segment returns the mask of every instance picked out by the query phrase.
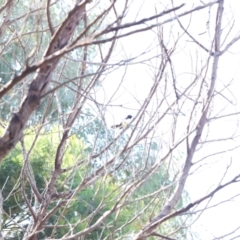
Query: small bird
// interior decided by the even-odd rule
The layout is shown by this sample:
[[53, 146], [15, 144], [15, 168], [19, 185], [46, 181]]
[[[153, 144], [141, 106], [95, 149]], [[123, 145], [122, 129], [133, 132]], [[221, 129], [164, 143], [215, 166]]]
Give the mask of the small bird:
[[132, 117], [132, 115], [129, 115], [119, 124], [111, 126], [111, 128], [116, 129], [117, 128], [121, 129], [125, 129], [128, 125]]

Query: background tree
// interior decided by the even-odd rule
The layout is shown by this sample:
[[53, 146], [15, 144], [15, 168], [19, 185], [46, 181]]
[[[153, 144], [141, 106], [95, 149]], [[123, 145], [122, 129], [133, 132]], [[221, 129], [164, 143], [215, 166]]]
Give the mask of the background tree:
[[[240, 173], [235, 171], [235, 159], [238, 153], [238, 138], [237, 117], [239, 113], [236, 90], [237, 83], [236, 64], [228, 67], [235, 69], [234, 74], [224, 73], [227, 61], [239, 62], [238, 57], [228, 54], [237, 47], [240, 36], [235, 24], [238, 20], [233, 14], [234, 6], [221, 0], [190, 6], [169, 1], [162, 3], [151, 1], [142, 1], [143, 6], [137, 1], [77, 1], [72, 3], [60, 0], [54, 1], [21, 1], [8, 0], [0, 1], [1, 25], [1, 60], [0, 67], [1, 73], [0, 106], [1, 110], [0, 169], [2, 235], [9, 239], [178, 239], [196, 238], [189, 227], [209, 208], [220, 207], [222, 203], [238, 198], [239, 192], [230, 193], [227, 198], [221, 198], [219, 203], [213, 199], [216, 193], [224, 192], [231, 185], [239, 181]], [[120, 119], [120, 113], [134, 115], [133, 119], [127, 128], [122, 130], [111, 130], [110, 125]], [[192, 181], [203, 170], [209, 171], [208, 166], [212, 166], [211, 179], [205, 182], [201, 176]], [[238, 225], [224, 236], [237, 235]], [[186, 190], [187, 183], [195, 182], [195, 189]], [[141, 43], [138, 52], [134, 52], [137, 43]], [[226, 163], [225, 159], [232, 159], [231, 164]], [[227, 125], [228, 120], [233, 122], [232, 126]]]

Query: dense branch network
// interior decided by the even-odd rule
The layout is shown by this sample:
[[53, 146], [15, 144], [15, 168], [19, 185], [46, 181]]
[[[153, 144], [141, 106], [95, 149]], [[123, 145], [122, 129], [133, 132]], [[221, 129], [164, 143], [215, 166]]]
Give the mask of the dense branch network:
[[[190, 215], [194, 218], [193, 209], [208, 201], [210, 202], [216, 194], [229, 186], [239, 182], [239, 174], [224, 182], [230, 167], [228, 166], [217, 186], [203, 196], [192, 202], [187, 201], [185, 195], [186, 184], [191, 175], [209, 164], [208, 159], [239, 150], [239, 145], [230, 145], [225, 148], [204, 154], [199, 154], [204, 146], [217, 142], [239, 138], [238, 130], [229, 137], [212, 138], [211, 124], [238, 116], [240, 111], [227, 111], [234, 95], [229, 96], [232, 80], [226, 83], [219, 81], [219, 73], [222, 59], [230, 48], [239, 41], [239, 33], [228, 42], [222, 37], [224, 29], [224, 1], [220, 0], [199, 5], [183, 12], [185, 4], [173, 5], [164, 9], [156, 5], [155, 14], [131, 21], [131, 1], [101, 3], [97, 1], [78, 1], [71, 7], [63, 1], [54, 2], [47, 0], [35, 8], [17, 1], [8, 1], [1, 7], [0, 12], [5, 14], [0, 29], [2, 62], [0, 68], [6, 76], [1, 76], [0, 107], [7, 117], [1, 116], [1, 126], [7, 125], [6, 129], [1, 128], [0, 149], [0, 184], [0, 223], [2, 222], [0, 237], [17, 236], [27, 240], [33, 240], [41, 238], [52, 239], [76, 239], [80, 238], [105, 239], [145, 239], [152, 237], [167, 239], [187, 238], [186, 225], [195, 222], [186, 215]], [[211, 41], [201, 41], [190, 26], [195, 22], [194, 16], [208, 10], [216, 11]], [[132, 56], [124, 48], [124, 39], [136, 36], [143, 45], [141, 37], [153, 36], [152, 42], [137, 56]], [[122, 124], [120, 129], [110, 129], [108, 125], [111, 111], [119, 112], [111, 109], [121, 109], [132, 120], [127, 124]], [[223, 103], [221, 110], [214, 108], [219, 97]], [[9, 171], [14, 168], [15, 172], [10, 179]], [[140, 76], [144, 68], [148, 76]], [[132, 67], [135, 74], [127, 75]], [[119, 60], [119, 52], [126, 57]], [[124, 103], [117, 103], [120, 98], [124, 99]], [[191, 39], [191, 45], [184, 45]], [[144, 94], [138, 94], [144, 87]], [[190, 18], [186, 27], [186, 17]], [[179, 53], [182, 60], [177, 60]], [[14, 12], [18, 13], [14, 20]], [[17, 230], [12, 231], [11, 226]]]

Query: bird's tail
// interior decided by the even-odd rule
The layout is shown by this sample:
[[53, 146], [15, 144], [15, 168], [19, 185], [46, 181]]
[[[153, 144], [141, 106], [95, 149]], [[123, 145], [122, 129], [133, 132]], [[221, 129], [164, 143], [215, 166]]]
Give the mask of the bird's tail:
[[118, 125], [112, 125], [111, 128], [115, 129], [116, 128], [120, 128], [121, 124], [116, 124]]

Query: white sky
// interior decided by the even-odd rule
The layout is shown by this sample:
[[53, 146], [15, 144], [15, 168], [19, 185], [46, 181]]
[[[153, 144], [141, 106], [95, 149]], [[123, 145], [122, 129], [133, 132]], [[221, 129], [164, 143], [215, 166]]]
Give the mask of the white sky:
[[[124, 82], [114, 99], [112, 103], [116, 105], [110, 108], [106, 114], [109, 125], [117, 122], [129, 114], [135, 115], [137, 113], [139, 106], [138, 102], [142, 102], [145, 98], [151, 86], [151, 80], [153, 71], [147, 64], [151, 63], [146, 61], [146, 64], [129, 64], [128, 68], [125, 73], [123, 67], [109, 75], [104, 83], [104, 93], [98, 93], [99, 101], [107, 101], [116, 90], [124, 75]], [[190, 176], [187, 182], [186, 189], [193, 201], [203, 196], [215, 187], [222, 177], [226, 170], [226, 166], [231, 165], [224, 181], [228, 180], [238, 173], [240, 168], [239, 163], [240, 149], [211, 157], [208, 164]], [[240, 225], [240, 197], [204, 212], [192, 229], [198, 233], [201, 240], [213, 239], [226, 233], [233, 230]], [[232, 85], [228, 88], [232, 91], [225, 91], [224, 94], [233, 101], [231, 105], [224, 99], [219, 98], [214, 107], [213, 111], [217, 112], [225, 106], [224, 113], [239, 111], [240, 85], [239, 81], [240, 73], [240, 42], [232, 47], [220, 60], [219, 68], [217, 89], [221, 89], [226, 84], [233, 79]], [[136, 34], [120, 40], [116, 49], [114, 57], [112, 61], [117, 61], [137, 56], [148, 50], [149, 53], [137, 59], [135, 62], [139, 62], [143, 59], [147, 59], [151, 55], [155, 54], [155, 34], [149, 30], [148, 32]], [[196, 56], [196, 46], [193, 42], [192, 45], [187, 42], [181, 41], [181, 45], [177, 49], [176, 53], [172, 59], [178, 81], [188, 81], [192, 78], [191, 69]], [[137, 14], [137, 19], [148, 17], [154, 14], [155, 8], [163, 10], [169, 5], [169, 0], [162, 1], [152, 0], [134, 0], [130, 9], [130, 13], [127, 21], [132, 21]], [[224, 39], [228, 30], [230, 22], [235, 18], [235, 24], [225, 43], [226, 44], [240, 32], [240, 1], [234, 0], [227, 0], [225, 3], [225, 8], [223, 29], [224, 33], [221, 39]], [[206, 32], [206, 25], [209, 9], [196, 12], [191, 17], [191, 24], [188, 31], [209, 49], [210, 43], [211, 36], [207, 33], [200, 35], [199, 34]], [[222, 138], [233, 135], [237, 129], [238, 117], [234, 116], [210, 124], [210, 134], [209, 139], [215, 139]], [[240, 145], [239, 138], [228, 142], [224, 141], [206, 144], [203, 151], [197, 152], [194, 158], [195, 161], [214, 152]], [[218, 193], [210, 205], [226, 199], [239, 193], [240, 184], [238, 183]], [[169, 39], [169, 47], [175, 34], [177, 34], [176, 22], [164, 26], [165, 39]], [[180, 13], [190, 9], [194, 5], [201, 5], [200, 1], [190, 0], [183, 9], [177, 12]], [[189, 22], [190, 16], [181, 19], [183, 25], [187, 26]], [[198, 56], [199, 60], [205, 60], [204, 55], [200, 52]], [[210, 29], [214, 28], [214, 17], [210, 23]], [[216, 5], [211, 10], [215, 18]], [[175, 5], [183, 3], [179, 1], [175, 1]], [[117, 105], [125, 105], [119, 108]], [[169, 126], [163, 126], [163, 128], [169, 128]], [[223, 239], [231, 239], [232, 236]], [[156, 62], [155, 58], [152, 63]], [[201, 209], [202, 205], [197, 209]]]

